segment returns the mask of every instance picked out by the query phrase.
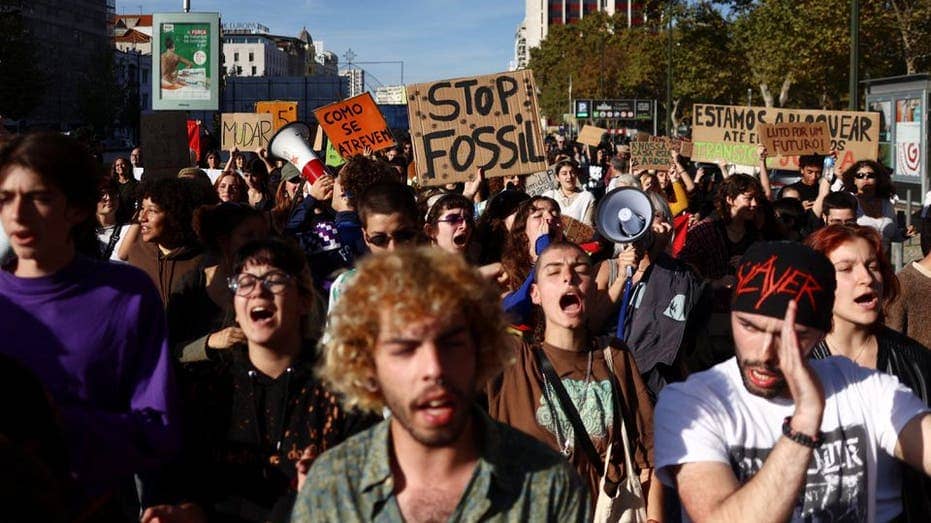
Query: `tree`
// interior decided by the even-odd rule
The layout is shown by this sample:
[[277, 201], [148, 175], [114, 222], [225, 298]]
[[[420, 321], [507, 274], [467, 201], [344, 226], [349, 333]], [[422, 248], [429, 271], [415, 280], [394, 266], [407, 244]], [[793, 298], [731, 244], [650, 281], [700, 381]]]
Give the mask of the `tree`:
[[0, 79], [0, 115], [18, 119], [26, 118], [40, 102], [45, 89], [45, 79], [38, 66], [38, 48], [25, 26], [19, 9], [0, 4]]
[[920, 68], [928, 66], [931, 53], [931, 42], [929, 38], [931, 34], [931, 0], [889, 0], [884, 3], [891, 15], [893, 26], [897, 31], [901, 42], [907, 74], [913, 74], [918, 72]]
[[673, 106], [671, 110], [673, 128], [678, 128], [681, 114], [689, 114], [693, 103], [718, 103], [733, 104], [739, 99], [748, 83], [747, 75], [743, 73], [740, 56], [732, 51], [733, 44], [732, 28], [726, 19], [708, 3], [704, 2], [680, 8], [676, 15], [673, 33], [674, 48], [673, 67]]

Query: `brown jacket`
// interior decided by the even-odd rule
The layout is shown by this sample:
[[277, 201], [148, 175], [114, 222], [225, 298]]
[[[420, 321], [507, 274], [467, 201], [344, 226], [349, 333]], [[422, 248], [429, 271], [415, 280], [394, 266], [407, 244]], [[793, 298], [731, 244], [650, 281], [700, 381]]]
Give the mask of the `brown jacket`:
[[197, 246], [187, 246], [167, 256], [163, 254], [156, 244], [144, 242], [140, 234], [130, 248], [127, 262], [145, 271], [152, 279], [163, 301], [163, 305], [167, 306], [169, 296], [180, 284], [183, 276], [191, 270], [196, 270], [201, 264], [203, 260], [203, 250]]
[[[615, 442], [608, 478], [617, 482], [625, 476], [622, 440], [614, 431], [616, 415], [612, 400], [607, 364], [602, 351], [604, 345], [593, 344], [590, 351], [568, 351], [543, 343], [543, 349], [580, 415], [595, 448], [604, 460], [609, 442]], [[543, 377], [530, 345], [523, 343], [517, 352], [515, 364], [507, 368], [501, 376], [488, 384], [487, 391], [490, 416], [510, 425], [542, 441], [557, 451], [562, 451], [568, 435], [572, 430], [553, 392], [549, 392], [544, 403], [542, 389]], [[634, 452], [634, 465], [641, 470], [653, 467], [653, 410], [646, 387], [630, 353], [619, 340], [612, 339], [610, 343], [613, 353], [614, 371], [621, 394], [628, 432]], [[583, 479], [589, 484], [593, 498], [597, 497], [598, 486], [602, 472], [591, 463], [579, 445], [570, 445], [575, 447], [568, 459]], [[589, 364], [591, 354], [591, 379], [587, 380]]]

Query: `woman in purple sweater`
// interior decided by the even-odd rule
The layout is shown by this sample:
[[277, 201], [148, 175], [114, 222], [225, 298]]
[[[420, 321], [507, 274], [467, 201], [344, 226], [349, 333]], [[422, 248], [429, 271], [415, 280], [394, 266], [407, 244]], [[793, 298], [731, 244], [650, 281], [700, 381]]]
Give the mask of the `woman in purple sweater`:
[[74, 518], [104, 517], [119, 504], [113, 494], [134, 475], [160, 465], [178, 449], [180, 433], [177, 423], [177, 398], [161, 301], [150, 279], [137, 268], [89, 258], [77, 246], [86, 238], [94, 240], [94, 224], [97, 195], [97, 165], [85, 149], [76, 141], [57, 133], [18, 135], [0, 149], [0, 220], [10, 239], [15, 258], [0, 271], [0, 352], [22, 363], [39, 377], [58, 411], [67, 448], [73, 485], [69, 485]]

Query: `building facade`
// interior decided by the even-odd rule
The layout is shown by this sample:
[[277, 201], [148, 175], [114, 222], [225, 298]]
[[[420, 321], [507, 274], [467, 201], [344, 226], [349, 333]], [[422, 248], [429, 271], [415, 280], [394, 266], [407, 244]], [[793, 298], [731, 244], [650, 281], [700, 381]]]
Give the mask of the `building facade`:
[[514, 66], [519, 69], [527, 67], [530, 56], [530, 49], [537, 47], [546, 38], [550, 26], [576, 23], [591, 13], [602, 11], [609, 15], [624, 14], [628, 22], [628, 27], [639, 25], [646, 21], [647, 13], [644, 1], [619, 0], [526, 0], [524, 21], [518, 26], [515, 36], [515, 49]]
[[79, 86], [86, 82], [93, 82], [97, 70], [109, 51], [109, 32], [112, 16], [115, 11], [115, 0], [4, 0], [4, 10], [18, 11], [31, 38], [36, 43], [39, 68], [45, 75], [45, 88], [42, 100], [27, 118], [31, 126], [64, 130], [68, 130], [81, 123]]
[[357, 68], [342, 70], [339, 75], [348, 79], [349, 83], [349, 96], [352, 97], [364, 93], [365, 87], [364, 70]]

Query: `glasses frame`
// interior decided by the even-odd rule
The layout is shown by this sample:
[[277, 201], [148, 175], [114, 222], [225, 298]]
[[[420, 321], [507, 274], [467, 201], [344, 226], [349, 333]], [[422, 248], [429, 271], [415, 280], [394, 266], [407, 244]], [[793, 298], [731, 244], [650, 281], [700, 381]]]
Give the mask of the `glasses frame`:
[[373, 235], [365, 234], [366, 241], [379, 248], [385, 248], [393, 241], [397, 244], [405, 244], [415, 240], [420, 233], [415, 229], [402, 229], [391, 233], [377, 233]]
[[867, 172], [857, 172], [854, 174], [854, 178], [860, 180], [864, 180], [871, 179], [875, 180], [879, 176], [874, 172], [865, 173]]
[[[249, 296], [255, 289], [257, 283], [271, 294], [276, 295], [283, 294], [289, 284], [294, 283], [295, 277], [281, 270], [274, 270], [268, 272], [261, 276], [257, 276], [249, 273], [241, 273], [238, 275], [227, 278], [227, 286], [232, 293], [237, 296], [244, 297]], [[286, 283], [276, 292], [272, 287], [273, 284], [268, 281], [272, 277], [283, 277]], [[245, 290], [239, 280], [244, 277], [251, 277], [254, 281]]]
[[463, 214], [453, 214], [436, 220], [437, 223], [447, 223], [457, 228], [461, 223], [471, 224], [473, 220], [471, 216], [467, 216]]

